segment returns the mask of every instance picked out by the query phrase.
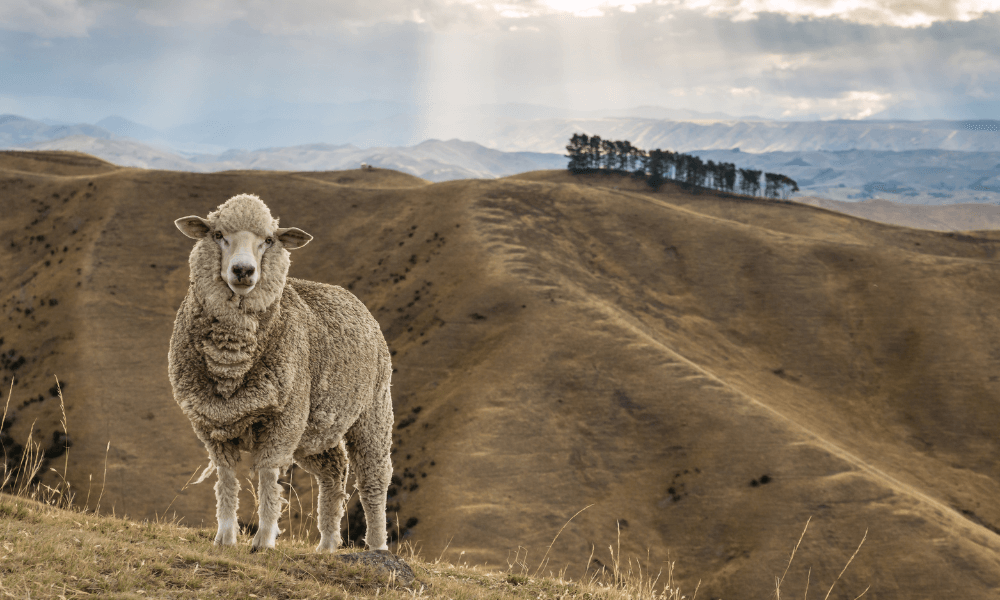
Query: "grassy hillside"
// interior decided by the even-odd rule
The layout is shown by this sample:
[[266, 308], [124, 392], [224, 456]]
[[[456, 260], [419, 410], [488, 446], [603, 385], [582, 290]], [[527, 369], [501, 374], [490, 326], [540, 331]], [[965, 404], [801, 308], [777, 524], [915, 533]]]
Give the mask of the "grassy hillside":
[[[624, 178], [540, 172], [500, 180], [433, 183], [382, 170], [327, 173], [239, 172], [200, 174], [115, 168], [91, 159], [53, 155], [0, 155], [0, 198], [9, 217], [0, 224], [5, 260], [0, 266], [4, 386], [14, 374], [12, 441], [58, 435], [61, 412], [49, 392], [55, 373], [64, 382], [70, 438], [68, 476], [81, 502], [107, 463], [102, 508], [148, 520], [168, 509], [193, 526], [214, 524], [212, 488], [183, 485], [207, 458], [170, 394], [165, 359], [174, 315], [186, 288], [189, 241], [173, 227], [174, 218], [207, 212], [235, 193], [257, 192], [283, 221], [315, 235], [313, 243], [292, 255], [291, 275], [342, 285], [357, 294], [379, 320], [394, 355], [395, 479], [388, 504], [401, 536], [434, 557], [446, 547], [472, 564], [502, 565], [518, 551], [538, 559], [569, 516], [593, 503], [569, 524], [549, 553], [550, 565], [576, 580], [607, 564], [609, 542], [656, 569], [676, 558], [678, 585], [705, 598], [765, 598], [773, 592], [775, 575], [808, 518], [812, 525], [787, 576], [789, 590], [834, 580], [867, 529], [867, 542], [831, 598], [853, 598], [869, 585], [871, 598], [984, 597], [1000, 589], [1000, 476], [997, 453], [1000, 336], [994, 305], [1000, 291], [999, 242], [985, 235], [946, 234], [887, 226], [804, 205], [687, 192], [668, 186], [656, 194]], [[284, 480], [292, 489], [291, 530], [306, 531], [315, 492], [301, 470]], [[251, 523], [253, 501], [245, 488], [240, 517]], [[361, 522], [354, 508], [350, 536], [356, 538]]]
[[350, 560], [358, 555], [356, 549], [341, 550], [336, 556], [313, 553], [311, 544], [299, 538], [283, 540], [280, 549], [251, 555], [247, 536], [242, 536], [243, 546], [224, 548], [213, 545], [214, 530], [184, 527], [174, 522], [136, 521], [58, 509], [18, 497], [0, 494], [0, 596], [7, 598], [64, 598], [93, 596], [103, 598], [218, 598], [227, 599], [266, 598], [456, 598], [509, 600], [551, 598], [625, 599], [640, 598], [679, 600], [682, 592], [671, 584], [669, 573], [653, 579], [626, 564], [602, 578], [595, 577], [582, 582], [568, 581], [557, 575], [543, 576], [537, 566], [512, 561], [504, 570], [486, 570], [445, 553], [425, 561], [411, 547], [406, 547], [405, 561], [415, 577], [397, 576], [397, 572]]

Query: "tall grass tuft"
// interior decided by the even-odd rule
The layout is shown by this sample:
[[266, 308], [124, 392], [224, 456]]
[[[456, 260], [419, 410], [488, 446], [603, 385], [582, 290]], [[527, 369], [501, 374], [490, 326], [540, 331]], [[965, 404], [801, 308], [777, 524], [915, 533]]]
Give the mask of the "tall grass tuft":
[[[548, 575], [560, 585], [573, 585], [583, 596], [611, 600], [696, 600], [700, 581], [690, 599], [684, 595], [674, 577], [675, 562], [666, 564], [666, 578], [661, 580], [664, 574], [662, 568], [655, 575], [636, 558], [623, 559], [620, 547], [620, 529], [619, 525], [617, 543], [608, 547], [610, 555], [609, 567], [602, 567], [591, 574], [590, 567], [594, 554], [593, 549], [587, 560], [584, 577], [576, 582], [566, 578], [566, 566], [556, 574]], [[518, 547], [513, 558], [507, 558], [506, 582], [516, 586], [528, 584], [539, 579], [539, 574], [548, 563], [546, 559], [553, 545], [570, 521], [592, 505], [589, 505], [575, 514], [564, 524], [548, 547], [539, 564], [532, 573], [529, 566], [527, 548]], [[433, 564], [438, 564], [440, 557]]]
[[[807, 521], [800, 537], [792, 551], [784, 572], [780, 578], [775, 577], [775, 590], [774, 594], [775, 600], [781, 600], [781, 586], [790, 567], [794, 558], [795, 554], [799, 547], [811, 521], [811, 516]], [[828, 600], [836, 584], [841, 578], [860, 550], [867, 538], [868, 529], [865, 533], [857, 548], [848, 560], [844, 567], [833, 582], [827, 592], [823, 600]], [[808, 596], [809, 581], [811, 576], [811, 567], [807, 573], [807, 575], [805, 591], [803, 597], [807, 600]], [[864, 596], [870, 588], [870, 585], [854, 599], [857, 600]]]
[[[74, 495], [67, 477], [68, 469], [68, 453], [69, 443], [65, 405], [58, 377], [56, 383], [62, 416], [61, 424], [64, 431], [64, 444], [63, 452], [66, 456], [62, 473], [53, 468], [48, 468], [59, 480], [52, 486], [40, 481], [48, 461], [39, 441], [33, 438], [34, 422], [29, 430], [27, 439], [23, 447], [13, 456], [9, 455], [7, 443], [2, 444], [4, 456], [2, 477], [0, 475], [0, 490], [8, 493], [62, 508], [69, 508], [72, 504]], [[0, 422], [6, 427], [14, 383], [12, 379]]]

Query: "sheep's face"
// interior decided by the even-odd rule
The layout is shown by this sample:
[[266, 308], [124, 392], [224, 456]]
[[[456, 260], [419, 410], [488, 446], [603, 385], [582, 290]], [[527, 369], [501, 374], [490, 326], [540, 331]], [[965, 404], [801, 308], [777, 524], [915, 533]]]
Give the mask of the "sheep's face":
[[207, 238], [218, 246], [221, 252], [221, 258], [219, 276], [235, 294], [242, 296], [250, 294], [257, 285], [262, 270], [261, 265], [267, 252], [276, 246], [289, 250], [305, 246], [313, 237], [298, 228], [279, 228], [270, 233], [266, 232], [240, 231], [230, 232], [200, 217], [188, 216], [174, 222], [185, 235], [194, 239]]
[[249, 231], [242, 231], [229, 234], [216, 230], [212, 235], [212, 239], [219, 245], [222, 255], [220, 276], [237, 295], [245, 295], [251, 292], [258, 282], [261, 270], [260, 265], [263, 254], [275, 244], [274, 236], [261, 237]]

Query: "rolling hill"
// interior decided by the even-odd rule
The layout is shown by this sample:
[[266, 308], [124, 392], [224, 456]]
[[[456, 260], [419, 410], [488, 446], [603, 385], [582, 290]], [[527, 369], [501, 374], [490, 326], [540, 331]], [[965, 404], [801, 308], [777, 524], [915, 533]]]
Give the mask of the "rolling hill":
[[[186, 290], [189, 241], [172, 224], [181, 215], [204, 214], [235, 193], [257, 192], [283, 220], [316, 236], [308, 247], [294, 253], [291, 275], [342, 285], [357, 294], [379, 320], [394, 355], [395, 449], [390, 508], [401, 535], [434, 556], [447, 546], [471, 563], [505, 564], [518, 552], [539, 560], [557, 531], [578, 511], [549, 552], [552, 568], [574, 578], [607, 563], [611, 543], [655, 569], [675, 559], [680, 586], [707, 598], [768, 598], [806, 519], [813, 520], [782, 590], [828, 586], [867, 531], [867, 540], [831, 598], [854, 598], [870, 585], [867, 598], [994, 597], [1000, 589], [1000, 469], [997, 465], [1000, 336], [994, 302], [1000, 292], [1000, 234], [921, 231], [885, 225], [807, 205], [686, 191], [667, 185], [655, 194], [629, 178], [541, 171], [495, 180], [427, 181], [393, 171], [191, 173], [121, 168], [80, 153], [0, 153], [1, 241], [5, 250], [0, 276], [2, 383], [13, 386], [11, 440], [23, 443], [31, 429], [49, 444], [62, 416], [49, 391], [56, 373], [64, 383], [70, 436], [69, 476], [81, 504], [103, 493], [103, 506], [141, 518], [172, 509], [189, 524], [214, 522], [211, 486], [183, 486], [206, 456], [169, 392], [165, 359], [175, 311]], [[291, 470], [292, 521], [305, 519], [314, 493], [301, 470]], [[250, 520], [252, 498], [244, 488], [241, 515]]]

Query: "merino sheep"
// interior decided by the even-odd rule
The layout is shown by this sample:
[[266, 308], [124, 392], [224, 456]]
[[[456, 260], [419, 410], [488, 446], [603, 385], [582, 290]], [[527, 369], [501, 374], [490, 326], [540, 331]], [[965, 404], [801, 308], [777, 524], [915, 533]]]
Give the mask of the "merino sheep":
[[315, 551], [335, 551], [341, 543], [340, 527], [344, 511], [348, 456], [355, 469], [367, 526], [365, 541], [370, 549], [387, 549], [385, 504], [392, 471], [390, 453], [393, 416], [390, 389], [391, 365], [389, 351], [376, 320], [354, 295], [340, 287], [287, 277], [290, 250], [305, 246], [313, 237], [298, 228], [280, 228], [267, 207], [256, 195], [235, 195], [206, 218], [191, 215], [174, 221], [182, 233], [197, 241], [190, 255], [190, 286], [177, 314], [169, 351], [169, 374], [175, 398], [207, 450], [210, 462], [198, 482], [217, 470], [217, 545], [236, 544], [239, 483], [233, 469], [244, 451], [250, 454], [252, 469], [259, 473], [259, 528], [252, 542], [252, 551], [274, 547], [283, 500], [277, 476], [294, 462], [316, 477], [319, 487], [318, 527], [322, 538]]

